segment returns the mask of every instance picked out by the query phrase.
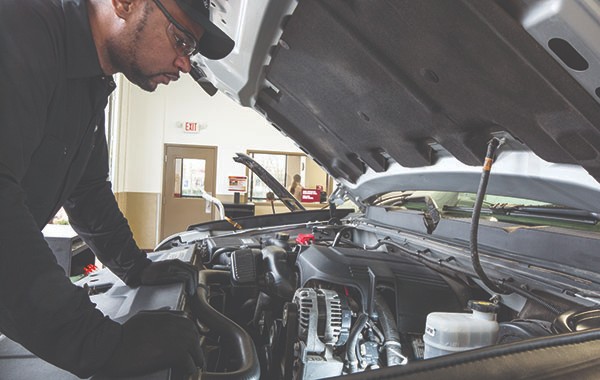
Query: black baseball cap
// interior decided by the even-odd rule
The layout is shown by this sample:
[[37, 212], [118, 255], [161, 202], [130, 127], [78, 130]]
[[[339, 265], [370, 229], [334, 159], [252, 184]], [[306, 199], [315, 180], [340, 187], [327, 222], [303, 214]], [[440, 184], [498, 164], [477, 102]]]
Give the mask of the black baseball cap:
[[232, 39], [214, 24], [210, 20], [210, 0], [176, 0], [178, 5], [193, 21], [202, 26], [206, 30], [198, 43], [198, 52], [205, 57], [213, 60], [217, 60], [225, 57], [231, 52], [235, 44]]

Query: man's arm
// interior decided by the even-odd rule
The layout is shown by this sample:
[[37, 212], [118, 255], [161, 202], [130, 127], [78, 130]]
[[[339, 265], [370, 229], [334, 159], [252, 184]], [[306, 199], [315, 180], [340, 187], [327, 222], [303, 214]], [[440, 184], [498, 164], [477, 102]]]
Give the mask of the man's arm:
[[[185, 282], [186, 292], [191, 295], [195, 294], [198, 281], [198, 273], [195, 267], [177, 260], [169, 260], [153, 263], [140, 250], [134, 240], [130, 227], [118, 207], [108, 179], [108, 153], [103, 127], [96, 131], [94, 147], [84, 175], [76, 188], [64, 205], [65, 210], [69, 216], [70, 223], [78, 234], [83, 238], [103, 264], [107, 266], [127, 284], [131, 286], [166, 284], [176, 282]], [[105, 125], [101, 121], [100, 126]]]
[[[85, 291], [72, 284], [56, 261], [26, 206], [22, 189], [6, 175], [0, 174], [0, 208], [3, 212], [0, 221], [0, 331], [41, 358], [82, 378], [101, 373], [117, 376], [134, 376], [166, 368], [176, 368], [185, 373], [194, 373], [203, 363], [199, 332], [194, 322], [180, 314], [168, 311], [140, 313], [134, 316], [122, 326], [106, 317], [94, 307]], [[5, 169], [0, 165], [0, 173]]]
[[63, 206], [68, 215], [70, 223], [75, 230], [85, 241], [102, 263], [109, 268], [129, 285], [134, 286], [140, 285], [140, 274], [150, 263], [145, 254], [138, 248], [127, 221], [119, 209], [111, 188], [111, 184], [108, 180], [108, 157], [106, 141], [103, 128], [98, 128], [94, 137], [95, 141], [93, 150], [84, 175], [77, 187]]

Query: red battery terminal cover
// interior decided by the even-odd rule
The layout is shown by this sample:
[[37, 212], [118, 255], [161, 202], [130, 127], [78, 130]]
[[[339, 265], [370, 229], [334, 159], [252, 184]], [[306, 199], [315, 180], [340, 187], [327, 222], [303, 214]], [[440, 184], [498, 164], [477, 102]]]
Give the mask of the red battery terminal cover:
[[97, 270], [98, 270], [97, 266], [93, 264], [86, 265], [83, 269], [85, 275], [88, 275], [93, 272]]
[[314, 235], [312, 234], [298, 234], [296, 238], [296, 242], [301, 245], [308, 245], [313, 243], [315, 239]]

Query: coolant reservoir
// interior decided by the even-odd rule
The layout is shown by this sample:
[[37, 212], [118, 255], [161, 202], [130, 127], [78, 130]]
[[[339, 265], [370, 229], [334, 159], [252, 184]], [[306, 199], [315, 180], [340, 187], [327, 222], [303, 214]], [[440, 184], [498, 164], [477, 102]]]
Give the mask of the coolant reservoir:
[[496, 318], [496, 313], [498, 306], [492, 303], [483, 301], [469, 301], [468, 306], [472, 311], [472, 313], [451, 313], [437, 312], [431, 313], [427, 316], [425, 332], [423, 339], [425, 344], [424, 357], [426, 359], [457, 352], [469, 350], [494, 344], [497, 338], [499, 327]]

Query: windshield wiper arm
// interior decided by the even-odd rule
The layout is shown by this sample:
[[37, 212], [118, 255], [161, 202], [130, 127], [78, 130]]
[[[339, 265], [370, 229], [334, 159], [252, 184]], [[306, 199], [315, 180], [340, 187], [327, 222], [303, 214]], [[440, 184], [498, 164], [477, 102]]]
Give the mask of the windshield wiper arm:
[[[548, 220], [572, 222], [595, 225], [600, 221], [600, 214], [592, 212], [577, 209], [567, 208], [536, 206], [512, 205], [494, 205], [487, 208], [482, 209], [481, 214], [491, 216], [496, 215], [535, 218], [543, 220]], [[472, 213], [473, 207], [449, 206], [443, 206], [443, 212], [457, 212]]]
[[524, 216], [538, 218], [544, 218], [589, 224], [594, 225], [600, 221], [600, 215], [597, 213], [578, 209], [547, 206], [505, 205], [490, 206], [491, 214], [501, 214], [509, 216]]

